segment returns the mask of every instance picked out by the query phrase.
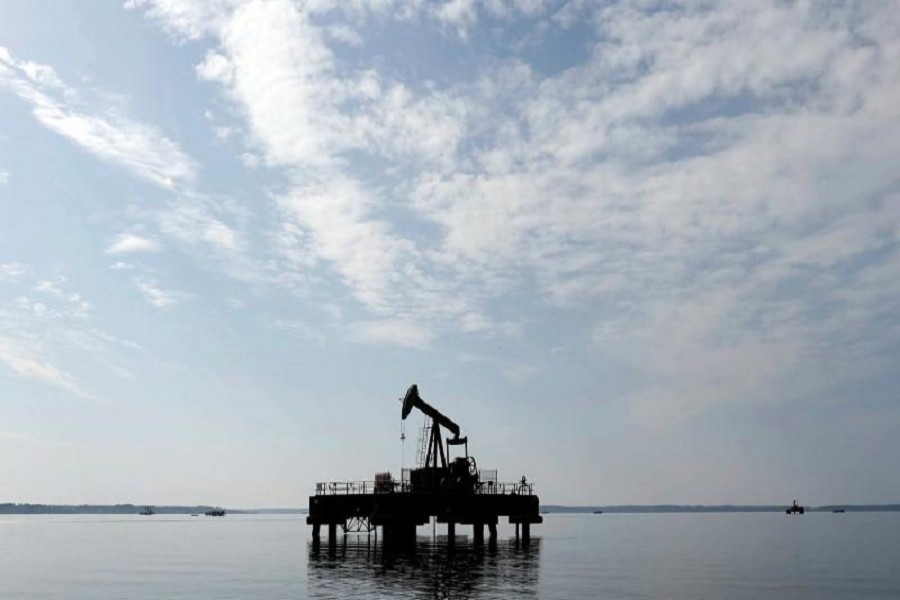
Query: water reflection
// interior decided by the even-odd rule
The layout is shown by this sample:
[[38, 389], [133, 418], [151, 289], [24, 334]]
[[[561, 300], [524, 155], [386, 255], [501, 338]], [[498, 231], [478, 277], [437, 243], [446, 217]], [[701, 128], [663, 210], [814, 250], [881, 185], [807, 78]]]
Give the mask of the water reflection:
[[477, 548], [459, 537], [454, 548], [447, 545], [446, 538], [418, 538], [415, 549], [404, 552], [386, 551], [381, 543], [365, 537], [348, 537], [332, 549], [323, 543], [319, 548], [309, 543], [308, 581], [310, 598], [349, 598], [353, 597], [380, 598], [537, 598], [541, 538], [533, 538], [527, 548], [509, 539]]

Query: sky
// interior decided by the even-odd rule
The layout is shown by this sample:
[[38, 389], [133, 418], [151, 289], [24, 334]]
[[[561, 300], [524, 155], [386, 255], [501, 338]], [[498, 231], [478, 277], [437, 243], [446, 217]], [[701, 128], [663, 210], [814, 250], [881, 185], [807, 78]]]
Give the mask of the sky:
[[897, 433], [900, 427], [900, 9], [895, 2], [673, 2], [344, 0], [56, 2], [22, 0], [0, 4], [0, 502], [214, 504], [236, 507], [304, 507], [317, 481], [369, 479], [415, 465], [420, 413], [401, 423], [399, 398], [416, 382], [423, 398], [458, 423], [480, 468], [498, 469], [500, 480], [532, 479], [543, 504], [900, 502]]

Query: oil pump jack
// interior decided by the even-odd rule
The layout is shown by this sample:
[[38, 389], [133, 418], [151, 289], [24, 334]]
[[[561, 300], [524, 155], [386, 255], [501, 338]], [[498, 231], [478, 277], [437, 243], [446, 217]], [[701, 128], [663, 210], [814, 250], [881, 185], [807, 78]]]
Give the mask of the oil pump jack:
[[[318, 546], [321, 526], [327, 526], [329, 548], [335, 548], [338, 527], [342, 527], [345, 534], [352, 532], [375, 532], [382, 527], [384, 544], [415, 546], [417, 526], [427, 524], [430, 519], [447, 524], [448, 542], [453, 545], [456, 524], [472, 525], [474, 544], [484, 543], [484, 527], [489, 528], [489, 541], [496, 542], [498, 518], [505, 515], [516, 528], [516, 537], [527, 544], [530, 538], [530, 526], [544, 521], [539, 513], [539, 499], [533, 492], [533, 483], [527, 483], [523, 475], [521, 482], [499, 483], [495, 474], [479, 473], [474, 458], [468, 455], [467, 438], [460, 436], [460, 427], [420, 397], [416, 384], [410, 386], [402, 400], [401, 420], [407, 419], [415, 407], [431, 421], [423, 446], [423, 459], [416, 468], [410, 470], [408, 481], [395, 482], [389, 473], [376, 473], [374, 481], [337, 481], [316, 483], [316, 495], [310, 496], [307, 523], [313, 526], [313, 548]], [[451, 459], [450, 450], [462, 446], [462, 455]], [[444, 439], [442, 429], [453, 435]]]
[[[460, 437], [460, 429], [457, 424], [421, 398], [416, 384], [412, 384], [408, 389], [403, 400], [401, 415], [402, 420], [406, 419], [415, 407], [432, 420], [428, 434], [427, 449], [423, 466], [410, 470], [410, 485], [413, 492], [431, 492], [476, 493], [479, 481], [477, 466], [474, 457], [468, 455], [467, 437]], [[463, 446], [464, 456], [450, 460], [450, 446]], [[454, 435], [446, 440], [447, 448], [445, 454], [441, 430], [442, 426]]]

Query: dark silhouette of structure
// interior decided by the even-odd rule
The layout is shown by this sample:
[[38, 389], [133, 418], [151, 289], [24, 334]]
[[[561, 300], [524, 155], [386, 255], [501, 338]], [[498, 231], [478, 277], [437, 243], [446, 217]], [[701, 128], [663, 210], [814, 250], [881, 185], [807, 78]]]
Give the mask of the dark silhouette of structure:
[[[376, 473], [374, 481], [317, 483], [315, 495], [310, 497], [307, 523], [313, 526], [313, 544], [319, 544], [321, 526], [327, 526], [329, 546], [335, 545], [339, 525], [345, 534], [353, 532], [377, 535], [377, 527], [381, 526], [385, 544], [415, 546], [416, 526], [428, 523], [431, 518], [447, 524], [448, 544], [454, 544], [456, 524], [472, 524], [474, 545], [481, 545], [484, 541], [484, 525], [488, 526], [490, 542], [496, 541], [498, 518], [505, 515], [516, 528], [516, 535], [526, 544], [530, 539], [530, 524], [543, 522], [539, 512], [539, 499], [533, 492], [533, 485], [524, 476], [517, 483], [499, 483], [495, 472], [478, 470], [475, 458], [468, 454], [467, 437], [460, 437], [460, 429], [457, 424], [423, 400], [415, 383], [408, 390], [403, 400], [400, 419], [405, 420], [415, 407], [429, 419], [423, 431], [418, 468], [403, 471], [399, 482], [388, 473]], [[446, 439], [446, 453], [441, 433], [442, 426], [454, 436]], [[464, 455], [450, 459], [451, 447], [461, 450]]]
[[805, 512], [805, 507], [798, 505], [797, 499], [794, 499], [792, 505], [785, 510], [786, 514], [791, 515], [796, 514], [803, 515]]

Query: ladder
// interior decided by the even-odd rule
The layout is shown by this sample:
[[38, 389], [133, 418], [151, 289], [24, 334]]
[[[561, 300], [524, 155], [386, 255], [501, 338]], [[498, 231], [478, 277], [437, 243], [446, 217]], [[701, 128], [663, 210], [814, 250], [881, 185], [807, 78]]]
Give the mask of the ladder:
[[420, 468], [424, 466], [426, 458], [428, 445], [431, 435], [431, 420], [426, 417], [423, 425], [420, 431], [416, 461], [417, 467]]

